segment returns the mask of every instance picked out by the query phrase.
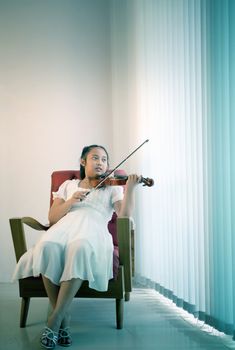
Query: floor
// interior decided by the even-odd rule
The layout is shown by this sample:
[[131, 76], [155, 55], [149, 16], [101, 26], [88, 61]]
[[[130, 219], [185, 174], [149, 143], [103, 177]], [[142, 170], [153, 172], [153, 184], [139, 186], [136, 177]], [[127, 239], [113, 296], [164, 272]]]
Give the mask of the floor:
[[[73, 335], [73, 344], [69, 349], [88, 350], [144, 350], [151, 350], [156, 349], [161, 350], [171, 350], [197, 349], [206, 350], [212, 349], [219, 350], [225, 350], [229, 348], [235, 348], [235, 343], [229, 338], [226, 345], [223, 338], [201, 330], [191, 319], [187, 320], [180, 314], [178, 309], [155, 292], [149, 289], [135, 288], [131, 295], [131, 300], [125, 303], [124, 310], [124, 328], [120, 330], [115, 329], [115, 303], [111, 300], [102, 300], [76, 299], [73, 301], [71, 330]], [[18, 296], [18, 289], [17, 284], [0, 284], [0, 350], [19, 350], [23, 349], [30, 350], [34, 350], [41, 349], [39, 342], [40, 333], [45, 323], [45, 319], [48, 309], [48, 304], [47, 300], [42, 298], [32, 299], [26, 329], [19, 328], [19, 322], [20, 300]], [[64, 349], [58, 346], [57, 349]]]

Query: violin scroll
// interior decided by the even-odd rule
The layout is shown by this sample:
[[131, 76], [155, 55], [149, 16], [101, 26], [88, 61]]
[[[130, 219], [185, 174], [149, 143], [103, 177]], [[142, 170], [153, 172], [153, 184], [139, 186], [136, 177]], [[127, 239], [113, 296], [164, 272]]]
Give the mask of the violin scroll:
[[154, 180], [150, 178], [145, 178], [142, 176], [141, 175], [140, 183], [143, 183], [143, 187], [144, 186], [152, 187], [154, 184]]

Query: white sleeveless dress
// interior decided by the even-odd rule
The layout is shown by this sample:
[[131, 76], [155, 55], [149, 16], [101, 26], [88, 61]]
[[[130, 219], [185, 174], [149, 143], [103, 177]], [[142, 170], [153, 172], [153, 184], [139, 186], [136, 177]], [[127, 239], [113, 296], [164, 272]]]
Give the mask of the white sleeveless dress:
[[[110, 186], [95, 190], [92, 190], [82, 202], [77, 202], [66, 215], [44, 233], [38, 243], [24, 254], [18, 262], [13, 276], [13, 280], [34, 276], [44, 275], [57, 285], [64, 281], [74, 278], [78, 278], [89, 281], [89, 287], [101, 291], [106, 291], [108, 287], [108, 281], [113, 278], [113, 246], [112, 237], [108, 230], [107, 225], [113, 213], [113, 205], [115, 202], [123, 199], [123, 188], [120, 186]], [[85, 189], [79, 188], [79, 180], [67, 180], [62, 184], [57, 192], [53, 193], [53, 198], [61, 198], [65, 200], [70, 198], [74, 192]]]

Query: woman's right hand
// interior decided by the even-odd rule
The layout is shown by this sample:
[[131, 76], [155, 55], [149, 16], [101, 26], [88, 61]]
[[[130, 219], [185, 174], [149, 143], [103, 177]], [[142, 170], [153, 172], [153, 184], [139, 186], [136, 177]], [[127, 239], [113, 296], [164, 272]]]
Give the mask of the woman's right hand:
[[71, 198], [72, 205], [73, 204], [77, 202], [81, 201], [85, 199], [87, 194], [90, 191], [77, 191], [75, 192], [74, 192]]
[[66, 215], [74, 204], [83, 200], [86, 196], [86, 194], [90, 191], [84, 190], [86, 191], [78, 191], [74, 192], [72, 196], [67, 200], [65, 202], [64, 200], [60, 198], [56, 198], [53, 202], [53, 203], [49, 211], [49, 219], [50, 225], [54, 224], [59, 220], [65, 215]]

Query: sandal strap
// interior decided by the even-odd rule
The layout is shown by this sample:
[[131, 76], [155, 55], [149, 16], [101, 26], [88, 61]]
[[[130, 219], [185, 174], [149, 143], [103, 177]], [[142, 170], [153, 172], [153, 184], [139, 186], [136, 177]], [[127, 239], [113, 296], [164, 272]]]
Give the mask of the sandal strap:
[[[43, 332], [42, 334], [41, 341], [41, 345], [48, 349], [54, 349], [58, 341], [58, 334], [59, 333], [55, 332], [48, 327], [45, 327]], [[48, 342], [48, 341], [53, 343], [51, 345], [47, 344]]]
[[67, 328], [60, 328], [59, 333], [58, 341], [58, 345], [65, 347], [68, 347], [72, 345], [72, 341], [71, 334], [69, 330], [69, 327], [65, 327]]
[[64, 328], [60, 328], [59, 331], [59, 338], [70, 338], [71, 334], [70, 333], [70, 328], [68, 327]]

